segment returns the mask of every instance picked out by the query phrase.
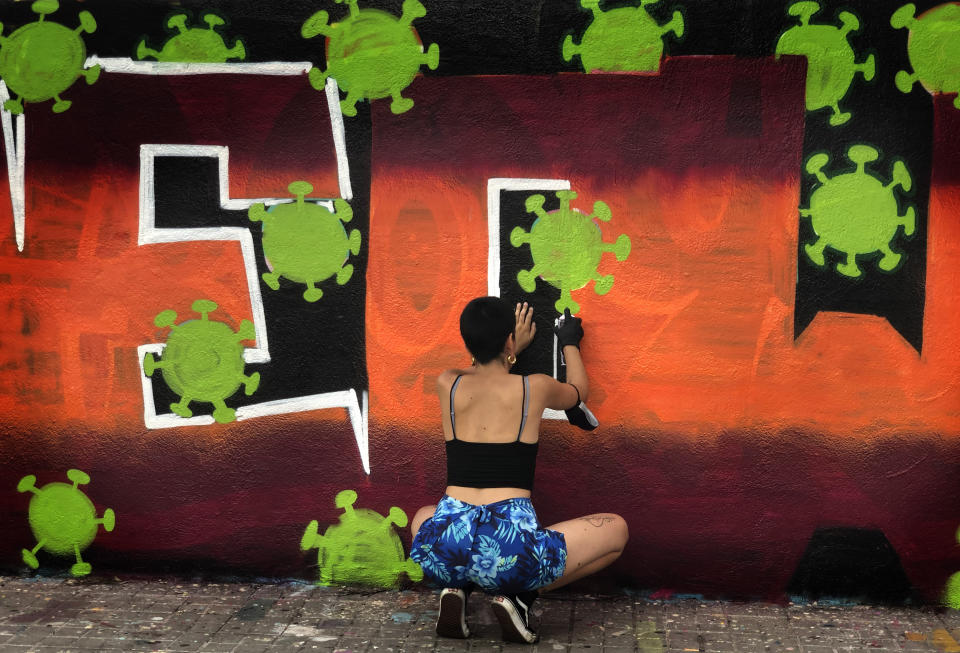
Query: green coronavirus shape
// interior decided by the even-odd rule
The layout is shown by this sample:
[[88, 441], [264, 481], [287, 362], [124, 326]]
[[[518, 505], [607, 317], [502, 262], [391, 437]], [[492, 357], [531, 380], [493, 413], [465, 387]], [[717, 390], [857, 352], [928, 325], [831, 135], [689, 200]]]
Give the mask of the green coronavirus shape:
[[70, 573], [77, 577], [87, 575], [91, 572], [91, 565], [82, 560], [81, 553], [94, 539], [100, 524], [108, 533], [115, 528], [115, 516], [113, 510], [106, 508], [101, 519], [97, 519], [95, 506], [78, 486], [90, 483], [90, 477], [78, 469], [69, 469], [66, 475], [72, 483], [52, 482], [40, 488], [36, 488], [36, 476], [29, 475], [22, 478], [16, 487], [19, 492], [32, 492], [28, 515], [30, 526], [38, 544], [31, 550], [22, 549], [22, 560], [34, 570], [40, 566], [35, 554], [41, 549], [58, 556], [75, 555], [76, 563], [71, 566]]
[[603, 201], [595, 201], [592, 214], [588, 215], [570, 207], [570, 203], [578, 194], [567, 189], [555, 192], [561, 204], [558, 210], [550, 212], [544, 210], [545, 197], [539, 194], [528, 197], [525, 204], [527, 211], [537, 216], [529, 232], [520, 227], [515, 227], [510, 234], [510, 242], [515, 248], [528, 243], [534, 263], [532, 269], [520, 271], [517, 276], [520, 287], [527, 292], [535, 291], [537, 276], [560, 290], [561, 294], [554, 307], [561, 314], [568, 307], [573, 314], [579, 311], [579, 304], [572, 299], [571, 291], [582, 288], [592, 279], [597, 295], [603, 295], [610, 291], [615, 280], [612, 275], [601, 276], [597, 271], [603, 252], [613, 252], [618, 261], [625, 261], [631, 249], [630, 237], [622, 233], [613, 244], [604, 242], [598, 223], [594, 219], [606, 222], [611, 221], [611, 211]]
[[[950, 576], [943, 592], [943, 602], [946, 607], [956, 610], [960, 608], [960, 571]], [[956, 533], [956, 540], [960, 544], [960, 528]]]
[[[915, 72], [900, 71], [896, 74], [895, 81], [897, 89], [908, 94], [918, 80], [931, 94], [944, 93], [950, 94], [960, 92], [960, 4], [947, 3], [933, 8], [916, 18], [914, 4], [908, 4], [899, 8], [891, 17], [891, 25], [895, 28], [909, 28], [908, 57]], [[954, 106], [960, 110], [960, 94], [954, 100]]]
[[226, 406], [224, 400], [230, 397], [243, 385], [247, 397], [259, 387], [260, 375], [257, 371], [250, 375], [244, 375], [243, 341], [255, 339], [254, 325], [248, 320], [243, 319], [236, 333], [225, 323], [208, 319], [208, 314], [218, 308], [216, 302], [200, 298], [191, 304], [192, 311], [202, 314], [200, 319], [192, 319], [176, 325], [177, 313], [172, 310], [164, 310], [155, 317], [154, 324], [159, 327], [170, 327], [171, 331], [162, 354], [162, 360], [156, 361], [152, 353], [145, 354], [143, 365], [145, 374], [151, 377], [156, 369], [160, 369], [164, 380], [171, 389], [180, 396], [180, 401], [170, 404], [170, 410], [182, 417], [189, 417], [193, 414], [188, 405], [194, 401], [212, 403], [214, 407], [213, 418], [220, 423], [228, 423], [236, 419], [235, 410]]
[[943, 594], [943, 602], [946, 607], [956, 610], [960, 609], [960, 572], [950, 575]]
[[270, 272], [262, 274], [262, 279], [273, 290], [279, 289], [279, 278], [283, 277], [308, 286], [302, 297], [309, 302], [317, 302], [324, 294], [315, 284], [335, 276], [337, 284], [345, 285], [354, 273], [354, 266], [346, 262], [350, 254], [358, 255], [362, 239], [359, 230], [353, 229], [348, 235], [344, 226], [354, 216], [350, 205], [343, 199], [334, 200], [335, 214], [314, 202], [308, 202], [303, 198], [314, 189], [307, 181], [295, 181], [288, 186], [289, 192], [297, 197], [295, 203], [279, 204], [267, 209], [263, 203], [253, 204], [248, 211], [249, 220], [263, 223], [263, 249]]
[[[86, 48], [80, 33], [93, 33], [98, 25], [89, 11], [79, 12], [80, 26], [73, 30], [44, 18], [60, 9], [58, 0], [36, 0], [30, 7], [40, 17], [36, 22], [22, 26], [6, 37], [0, 36], [0, 76], [11, 91], [19, 96], [4, 102], [3, 108], [13, 114], [23, 114], [23, 102], [36, 103], [54, 99], [53, 112], [60, 113], [69, 109], [72, 102], [59, 97], [66, 90], [82, 75], [88, 84], [96, 82], [100, 74], [100, 65], [95, 65], [85, 70]], [[0, 22], [0, 34], [4, 28]]]
[[601, 12], [598, 0], [581, 0], [582, 7], [592, 11], [594, 18], [583, 34], [580, 44], [575, 44], [571, 35], [566, 35], [562, 48], [562, 55], [565, 61], [571, 61], [574, 56], [579, 56], [584, 72], [605, 71], [658, 72], [663, 52], [663, 36], [671, 31], [678, 39], [684, 35], [684, 20], [680, 11], [674, 11], [671, 20], [663, 25], [659, 25], [645, 8], [661, 0], [640, 0], [640, 7], [621, 7]]
[[329, 526], [323, 535], [318, 535], [318, 524], [316, 520], [310, 522], [302, 536], [300, 546], [302, 551], [318, 548], [319, 584], [324, 585], [355, 584], [382, 587], [392, 587], [398, 585], [401, 573], [405, 573], [414, 582], [421, 580], [423, 576], [421, 568], [412, 560], [405, 558], [405, 550], [393, 526], [405, 527], [408, 522], [406, 514], [399, 507], [391, 507], [387, 518], [370, 509], [357, 509], [353, 507], [357, 499], [357, 493], [352, 490], [343, 490], [336, 495], [335, 504], [344, 511], [337, 524]]
[[804, 249], [811, 262], [823, 268], [826, 264], [824, 250], [829, 247], [845, 255], [845, 261], [837, 264], [836, 271], [848, 277], [861, 277], [862, 271], [855, 260], [857, 256], [878, 253], [882, 255], [876, 265], [885, 272], [894, 271], [901, 262], [902, 254], [892, 251], [891, 246], [901, 226], [905, 236], [912, 236], [916, 227], [914, 207], [908, 207], [904, 215], [900, 215], [894, 187], [899, 186], [905, 191], [909, 191], [912, 185], [911, 177], [904, 163], [898, 160], [894, 163], [891, 182], [885, 186], [880, 179], [865, 170], [865, 165], [878, 159], [880, 153], [871, 146], [859, 144], [849, 147], [848, 158], [857, 165], [855, 171], [828, 178], [821, 169], [829, 162], [829, 155], [822, 153], [811, 156], [806, 163], [806, 171], [821, 182], [811, 193], [809, 209], [800, 208], [800, 216], [811, 219], [812, 227], [818, 238], [816, 242], [805, 244]]
[[850, 120], [852, 114], [840, 110], [839, 103], [846, 95], [855, 75], [859, 72], [867, 82], [872, 80], [875, 73], [875, 59], [871, 53], [862, 63], [855, 62], [855, 54], [848, 40], [848, 35], [860, 28], [859, 19], [851, 12], [841, 11], [838, 15], [841, 27], [809, 23], [810, 18], [820, 10], [820, 4], [814, 0], [805, 0], [788, 6], [788, 14], [800, 18], [800, 24], [786, 30], [777, 41], [775, 52], [777, 59], [782, 55], [801, 55], [806, 57], [808, 64], [805, 95], [806, 109], [812, 111], [827, 107], [833, 110], [828, 122], [833, 126], [841, 125]]
[[243, 60], [246, 55], [244, 44], [239, 39], [229, 48], [216, 28], [225, 24], [224, 19], [217, 15], [209, 13], [204, 15], [203, 20], [208, 27], [187, 27], [187, 14], [180, 13], [170, 17], [167, 22], [168, 28], [176, 29], [177, 33], [169, 38], [160, 51], [149, 48], [145, 39], [138, 44], [137, 56], [140, 60], [150, 57], [162, 62], [190, 62], [223, 63], [230, 59]]
[[356, 116], [356, 104], [360, 99], [371, 100], [392, 96], [391, 111], [396, 115], [413, 108], [414, 101], [400, 94], [413, 80], [424, 63], [432, 70], [437, 68], [439, 61], [439, 48], [434, 42], [424, 52], [422, 43], [412, 21], [427, 14], [426, 10], [419, 0], [404, 0], [401, 18], [377, 9], [358, 9], [357, 0], [335, 0], [349, 6], [350, 15], [340, 22], [328, 25], [328, 12], [319, 11], [306, 20], [301, 29], [302, 36], [307, 39], [322, 34], [326, 36], [326, 71], [314, 68], [309, 71], [309, 80], [315, 89], [323, 90], [328, 77], [333, 77], [348, 96], [340, 103], [343, 115]]

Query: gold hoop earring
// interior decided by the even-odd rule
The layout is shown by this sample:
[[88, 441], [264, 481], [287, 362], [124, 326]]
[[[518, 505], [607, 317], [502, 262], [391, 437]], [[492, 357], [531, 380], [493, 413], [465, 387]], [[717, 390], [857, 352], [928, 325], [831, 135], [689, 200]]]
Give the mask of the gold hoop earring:
[[506, 358], [507, 362], [511, 365], [515, 364], [517, 360], [516, 356], [512, 354], [509, 354]]
[[471, 364], [472, 366], [476, 366], [477, 362], [475, 357], [471, 357]]

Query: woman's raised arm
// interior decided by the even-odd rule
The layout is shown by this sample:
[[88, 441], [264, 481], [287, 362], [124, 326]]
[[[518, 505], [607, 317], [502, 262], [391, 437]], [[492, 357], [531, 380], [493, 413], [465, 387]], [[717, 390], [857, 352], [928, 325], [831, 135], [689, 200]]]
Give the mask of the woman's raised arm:
[[566, 383], [555, 381], [548, 385], [547, 396], [547, 407], [556, 410], [567, 410], [586, 400], [589, 394], [589, 383], [585, 367], [579, 347], [580, 342], [584, 334], [581, 318], [572, 316], [567, 309], [563, 316], [558, 319], [554, 329], [566, 366]]

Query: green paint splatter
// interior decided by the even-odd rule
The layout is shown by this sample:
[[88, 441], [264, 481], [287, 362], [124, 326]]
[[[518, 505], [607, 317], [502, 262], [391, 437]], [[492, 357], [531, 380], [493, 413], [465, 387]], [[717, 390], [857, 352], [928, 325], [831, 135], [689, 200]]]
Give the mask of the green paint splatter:
[[806, 171], [821, 181], [811, 195], [809, 208], [800, 210], [801, 217], [810, 218], [818, 240], [803, 247], [812, 263], [825, 267], [824, 248], [829, 247], [846, 255], [846, 260], [836, 266], [837, 271], [848, 277], [859, 277], [862, 273], [856, 261], [855, 256], [880, 252], [882, 256], [876, 265], [883, 271], [893, 272], [901, 262], [902, 255], [892, 250], [891, 245], [902, 225], [905, 236], [910, 236], [915, 232], [916, 222], [914, 207], [908, 207], [904, 215], [900, 216], [894, 187], [899, 186], [905, 191], [909, 191], [912, 185], [911, 177], [904, 163], [899, 160], [894, 162], [891, 182], [885, 185], [876, 177], [865, 170], [865, 164], [878, 160], [879, 154], [875, 148], [861, 144], [850, 146], [847, 157], [856, 164], [856, 171], [828, 178], [821, 169], [829, 162], [829, 155], [822, 153], [811, 156], [806, 163]]
[[[895, 81], [897, 89], [908, 94], [918, 80], [931, 93], [960, 93], [960, 5], [947, 3], [926, 11], [920, 18], [915, 18], [915, 7], [912, 3], [900, 7], [891, 17], [891, 26], [898, 29], [905, 27], [909, 28], [908, 57], [915, 72], [900, 71], [896, 74]], [[960, 110], [960, 94], [954, 100], [954, 106]]]
[[622, 233], [613, 244], [604, 242], [599, 226], [594, 219], [606, 222], [611, 220], [610, 208], [602, 201], [595, 202], [592, 214], [588, 215], [570, 207], [570, 203], [578, 194], [568, 189], [556, 192], [561, 205], [557, 211], [547, 212], [542, 209], [546, 198], [539, 194], [528, 197], [526, 201], [526, 211], [538, 215], [529, 232], [515, 226], [510, 235], [510, 242], [515, 247], [529, 243], [533, 264], [532, 270], [520, 270], [517, 276], [519, 284], [525, 292], [534, 292], [537, 276], [560, 290], [561, 295], [554, 305], [560, 314], [568, 307], [573, 314], [579, 311], [579, 304], [572, 299], [571, 291], [582, 288], [591, 280], [595, 282], [594, 289], [599, 296], [611, 291], [614, 281], [613, 275], [600, 276], [597, 269], [603, 252], [613, 252], [619, 262], [628, 258], [631, 247], [630, 237]]
[[[93, 33], [98, 25], [90, 12], [82, 10], [79, 14], [80, 26], [73, 30], [52, 21], [45, 21], [45, 17], [59, 10], [59, 0], [37, 0], [31, 6], [32, 11], [40, 16], [37, 21], [20, 27], [7, 37], [0, 36], [0, 76], [12, 92], [20, 96], [5, 101], [3, 108], [13, 114], [23, 114], [23, 102], [35, 103], [55, 99], [52, 111], [58, 114], [69, 109], [73, 102], [60, 98], [60, 94], [66, 90], [82, 75], [88, 84], [96, 82], [100, 73], [100, 65], [95, 65], [88, 69], [83, 68], [86, 58], [86, 49], [80, 33]], [[0, 34], [4, 28], [0, 22]]]
[[326, 71], [314, 68], [309, 71], [309, 79], [314, 88], [323, 91], [328, 76], [334, 78], [348, 96], [340, 103], [343, 115], [356, 116], [356, 102], [362, 99], [369, 100], [392, 97], [391, 110], [396, 115], [413, 108], [413, 100], [401, 96], [402, 91], [411, 83], [423, 64], [432, 70], [437, 68], [439, 61], [439, 48], [434, 42], [424, 52], [422, 42], [411, 21], [426, 15], [426, 8], [417, 0], [404, 0], [401, 18], [377, 9], [358, 9], [357, 0], [336, 0], [348, 5], [350, 14], [339, 23], [328, 24], [328, 12], [319, 11], [306, 20], [301, 29], [302, 36], [307, 39], [322, 34], [326, 36]]
[[319, 585], [356, 584], [380, 587], [391, 587], [398, 585], [400, 573], [405, 573], [412, 581], [420, 581], [423, 576], [421, 568], [414, 561], [405, 558], [405, 551], [393, 525], [403, 527], [407, 525], [408, 519], [404, 511], [397, 507], [391, 507], [387, 518], [370, 509], [355, 509], [353, 505], [357, 499], [357, 493], [352, 490], [345, 490], [338, 493], [335, 499], [336, 506], [344, 510], [337, 524], [329, 526], [323, 535], [318, 535], [318, 521], [311, 521], [303, 534], [300, 545], [302, 551], [318, 548]]
[[641, 0], [640, 7], [621, 7], [601, 12], [598, 0], [580, 0], [582, 7], [593, 11], [593, 20], [585, 31], [579, 44], [575, 44], [571, 35], [566, 35], [562, 48], [562, 54], [565, 61], [571, 61], [574, 56], [579, 56], [584, 72], [602, 71], [606, 72], [617, 71], [658, 72], [662, 56], [664, 35], [672, 31], [678, 39], [684, 34], [684, 20], [680, 10], [674, 11], [671, 20], [663, 25], [659, 25], [646, 10], [647, 6], [655, 4], [660, 0]]
[[846, 10], [839, 13], [840, 27], [809, 23], [810, 18], [820, 10], [820, 4], [814, 0], [805, 0], [791, 4], [787, 11], [790, 15], [799, 17], [800, 24], [785, 31], [778, 40], [775, 51], [777, 59], [782, 55], [801, 55], [807, 57], [808, 65], [806, 84], [806, 110], [813, 111], [827, 107], [833, 109], [829, 121], [832, 126], [842, 125], [851, 119], [851, 113], [840, 111], [839, 103], [846, 95], [855, 75], [859, 72], [867, 82], [873, 79], [875, 72], [875, 59], [871, 53], [862, 63], [856, 63], [854, 52], [848, 41], [848, 35], [860, 28], [859, 18]]
[[180, 397], [180, 401], [170, 404], [170, 409], [182, 417], [189, 417], [193, 414], [188, 405], [194, 400], [214, 404], [213, 418], [220, 423], [227, 423], [236, 419], [235, 410], [226, 406], [224, 400], [234, 394], [242, 383], [248, 396], [255, 392], [260, 383], [260, 374], [256, 372], [248, 376], [244, 374], [243, 341], [255, 339], [254, 324], [244, 319], [236, 333], [225, 323], [208, 319], [208, 313], [217, 309], [216, 302], [199, 298], [191, 306], [192, 310], [201, 314], [201, 319], [189, 320], [176, 325], [177, 313], [172, 310], [161, 311], [153, 321], [157, 327], [170, 327], [171, 331], [162, 355], [162, 360], [156, 361], [152, 353], [145, 354], [143, 365], [145, 374], [151, 377], [156, 369], [160, 369], [165, 382]]
[[203, 20], [208, 27], [187, 27], [187, 14], [181, 13], [170, 17], [167, 23], [168, 28], [175, 29], [179, 32], [169, 38], [160, 51], [149, 48], [145, 39], [138, 44], [137, 56], [140, 60], [150, 57], [163, 62], [192, 62], [223, 63], [230, 59], [244, 60], [246, 54], [244, 43], [238, 39], [232, 47], [227, 47], [223, 38], [215, 29], [225, 24], [224, 19], [217, 15], [210, 13], [204, 15]]
[[308, 286], [302, 297], [309, 302], [317, 302], [324, 293], [314, 285], [334, 276], [338, 285], [344, 285], [352, 278], [354, 266], [346, 262], [350, 254], [358, 255], [362, 239], [359, 230], [353, 229], [348, 235], [343, 224], [352, 220], [353, 212], [349, 204], [343, 199], [335, 199], [334, 204], [335, 214], [313, 202], [308, 202], [304, 199], [314, 188], [306, 181], [295, 181], [288, 186], [289, 192], [297, 197], [294, 203], [276, 205], [267, 210], [262, 203], [252, 205], [248, 211], [249, 220], [263, 223], [263, 243], [264, 253], [271, 271], [262, 275], [263, 280], [272, 290], [278, 290], [280, 276]]
[[116, 524], [113, 509], [105, 509], [102, 518], [97, 519], [95, 506], [77, 486], [90, 483], [90, 477], [79, 469], [69, 469], [66, 474], [72, 484], [57, 482], [50, 483], [38, 489], [35, 485], [36, 477], [31, 474], [22, 478], [16, 487], [19, 492], [32, 492], [28, 515], [30, 526], [38, 544], [31, 550], [22, 549], [22, 560], [34, 570], [40, 566], [35, 554], [41, 549], [58, 556], [75, 555], [76, 563], [71, 566], [70, 573], [77, 577], [87, 575], [91, 572], [91, 564], [82, 561], [81, 553], [95, 538], [98, 525], [102, 525], [105, 531], [111, 532]]

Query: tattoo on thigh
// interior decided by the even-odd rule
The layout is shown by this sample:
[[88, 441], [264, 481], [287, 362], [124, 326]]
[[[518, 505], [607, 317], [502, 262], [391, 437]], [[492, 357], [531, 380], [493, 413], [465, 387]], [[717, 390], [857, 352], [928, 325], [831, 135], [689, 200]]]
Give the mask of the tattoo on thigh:
[[607, 523], [613, 522], [616, 518], [609, 516], [595, 515], [593, 516], [581, 517], [580, 520], [585, 521], [595, 527], [601, 527]]

